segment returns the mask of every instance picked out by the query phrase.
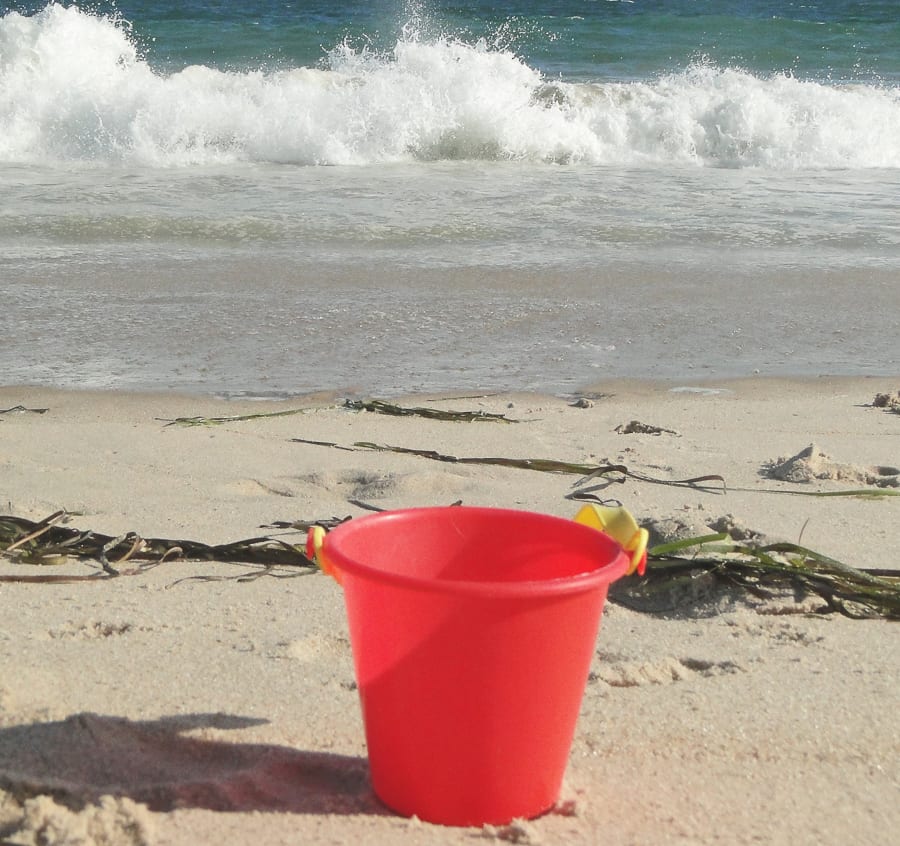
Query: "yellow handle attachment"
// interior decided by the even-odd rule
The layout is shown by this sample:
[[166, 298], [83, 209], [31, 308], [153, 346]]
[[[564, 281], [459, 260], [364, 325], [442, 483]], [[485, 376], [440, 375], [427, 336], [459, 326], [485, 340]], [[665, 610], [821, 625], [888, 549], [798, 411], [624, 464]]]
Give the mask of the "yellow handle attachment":
[[591, 504], [582, 507], [575, 517], [575, 521], [603, 532], [616, 540], [631, 557], [631, 562], [625, 574], [629, 575], [637, 571], [639, 575], [643, 575], [646, 567], [647, 547], [649, 535], [646, 529], [639, 527], [633, 516], [623, 506], [615, 507]]
[[317, 564], [322, 571], [330, 576], [341, 585], [341, 580], [339, 572], [328, 560], [327, 555], [323, 549], [325, 538], [327, 533], [325, 528], [316, 524], [308, 530], [306, 545], [306, 556], [312, 561]]

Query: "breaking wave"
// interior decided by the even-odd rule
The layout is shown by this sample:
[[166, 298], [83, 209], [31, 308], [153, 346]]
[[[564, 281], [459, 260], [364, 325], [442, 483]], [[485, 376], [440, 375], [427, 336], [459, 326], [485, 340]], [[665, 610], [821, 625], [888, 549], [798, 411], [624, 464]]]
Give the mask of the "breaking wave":
[[352, 165], [435, 160], [505, 160], [628, 165], [679, 164], [721, 167], [809, 168], [900, 168], [900, 88], [874, 85], [830, 85], [781, 74], [764, 77], [740, 69], [699, 62], [687, 70], [639, 82], [572, 83], [547, 79], [513, 53], [494, 44], [443, 37], [425, 39], [408, 31], [387, 53], [343, 43], [332, 49], [322, 67], [236, 71], [196, 65], [168, 74], [152, 68], [124, 20], [52, 4], [31, 17], [12, 12], [0, 18], [0, 163], [111, 163], [172, 167], [234, 162], [264, 162], [303, 165]]

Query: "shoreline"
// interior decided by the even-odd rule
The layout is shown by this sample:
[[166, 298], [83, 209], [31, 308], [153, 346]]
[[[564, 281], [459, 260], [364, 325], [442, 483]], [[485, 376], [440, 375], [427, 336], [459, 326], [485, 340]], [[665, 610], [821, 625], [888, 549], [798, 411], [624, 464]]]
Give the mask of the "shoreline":
[[[249, 564], [172, 560], [124, 577], [66, 583], [0, 582], [7, 622], [0, 636], [0, 834], [27, 844], [51, 829], [79, 844], [104, 840], [112, 846], [179, 846], [219, 839], [242, 846], [263, 842], [389, 842], [462, 846], [478, 836], [499, 842], [635, 843], [833, 844], [877, 839], [900, 825], [896, 788], [900, 782], [896, 623], [820, 614], [821, 601], [782, 593], [770, 599], [730, 589], [708, 593], [699, 582], [668, 609], [649, 614], [610, 600], [597, 642], [560, 804], [553, 813], [506, 828], [448, 829], [391, 815], [371, 793], [341, 590], [321, 574], [274, 578]], [[891, 491], [900, 440], [900, 415], [870, 405], [876, 393], [900, 389], [896, 378], [846, 377], [794, 380], [756, 378], [675, 384], [599, 381], [584, 408], [560, 397], [515, 392], [466, 398], [407, 397], [396, 404], [504, 415], [517, 423], [445, 421], [347, 410], [337, 395], [297, 401], [296, 414], [276, 405], [181, 395], [0, 387], [0, 406], [50, 410], [0, 414], [0, 513], [39, 520], [64, 507], [71, 526], [83, 531], [224, 543], [265, 535], [300, 544], [304, 534], [276, 524], [366, 514], [359, 502], [385, 509], [451, 503], [511, 507], [571, 517], [581, 504], [568, 498], [580, 476], [361, 448], [360, 443], [431, 451], [460, 458], [541, 458], [592, 465], [619, 463], [635, 473], [596, 492], [622, 502], [640, 521], [700, 535], [722, 517], [774, 539], [791, 540], [855, 567], [897, 569], [900, 497], [808, 496], [810, 492]], [[814, 443], [833, 461], [809, 467], [824, 476], [807, 481], [773, 478], [770, 469]], [[2, 558], [0, 575], [94, 574], [97, 563], [77, 560], [49, 568]], [[166, 425], [178, 416], [238, 418], [204, 425]], [[726, 482], [687, 486], [673, 482], [708, 473]], [[622, 432], [633, 419], [661, 431]]]
[[804, 386], [815, 384], [854, 387], [854, 383], [884, 382], [890, 385], [898, 382], [898, 376], [886, 373], [790, 375], [756, 373], [721, 377], [699, 374], [683, 378], [611, 377], [587, 381], [579, 390], [560, 392], [533, 390], [525, 388], [491, 389], [451, 389], [436, 391], [388, 392], [371, 392], [356, 388], [331, 388], [286, 394], [232, 393], [179, 388], [157, 389], [112, 388], [47, 385], [38, 383], [0, 384], [0, 398], [20, 392], [38, 394], [109, 397], [154, 397], [230, 403], [280, 403], [294, 401], [324, 402], [376, 397], [393, 402], [406, 402], [420, 399], [433, 401], [514, 396], [550, 397], [563, 400], [616, 390], [640, 392], [658, 389], [690, 391], [694, 386], [700, 391], [718, 386], [727, 389], [757, 384], [762, 387], [794, 384]]

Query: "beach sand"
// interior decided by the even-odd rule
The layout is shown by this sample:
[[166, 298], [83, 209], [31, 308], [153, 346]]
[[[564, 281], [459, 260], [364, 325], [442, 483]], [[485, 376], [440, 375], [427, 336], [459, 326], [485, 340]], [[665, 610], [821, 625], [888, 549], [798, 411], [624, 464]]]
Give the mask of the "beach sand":
[[[585, 844], [886, 844], [900, 829], [900, 660], [897, 623], [812, 613], [824, 603], [816, 597], [759, 598], [737, 589], [700, 590], [650, 614], [610, 601], [605, 613], [559, 806], [543, 817], [502, 827], [450, 829], [392, 815], [371, 793], [341, 589], [324, 574], [261, 573], [254, 565], [202, 561], [168, 561], [133, 575], [77, 582], [0, 581], [0, 841], [12, 844], [380, 843], [463, 844], [479, 841]], [[346, 410], [339, 399], [322, 395], [279, 404], [229, 402], [203, 397], [0, 388], [0, 408], [42, 409], [0, 414], [0, 513], [38, 520], [62, 508], [71, 513], [67, 525], [95, 532], [223, 543], [267, 534], [300, 544], [304, 534], [272, 525], [366, 514], [359, 501], [382, 509], [463, 502], [574, 516], [573, 476], [491, 465], [439, 462], [412, 455], [299, 443], [298, 438], [347, 446], [369, 442], [468, 457], [546, 458], [589, 464], [613, 463], [660, 481], [719, 474], [728, 485], [669, 486], [629, 476], [598, 493], [621, 501], [640, 521], [702, 535], [722, 516], [773, 539], [795, 541], [856, 567], [898, 569], [900, 498], [809, 497], [798, 492], [895, 488], [900, 457], [900, 415], [871, 404], [876, 394], [900, 389], [895, 379], [856, 378], [791, 381], [755, 379], [709, 384], [612, 383], [597, 385], [581, 408], [561, 398], [531, 395], [406, 399], [400, 404], [499, 413], [522, 423], [450, 422]], [[0, 577], [91, 575], [100, 565], [78, 560], [43, 568], [2, 558]], [[301, 413], [199, 426], [165, 425], [174, 418], [235, 416], [291, 409]], [[666, 430], [657, 434], [616, 432], [634, 420]], [[772, 479], [768, 471], [813, 445], [815, 449]]]

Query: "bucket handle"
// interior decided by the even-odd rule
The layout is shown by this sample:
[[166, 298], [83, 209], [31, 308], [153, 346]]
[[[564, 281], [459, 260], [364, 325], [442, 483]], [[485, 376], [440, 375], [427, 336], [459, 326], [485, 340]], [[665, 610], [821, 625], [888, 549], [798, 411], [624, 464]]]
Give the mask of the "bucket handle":
[[639, 526], [629, 511], [621, 506], [607, 506], [596, 504], [589, 504], [582, 507], [575, 517], [575, 521], [603, 532], [617, 541], [630, 556], [630, 563], [625, 575], [630, 575], [636, 571], [641, 577], [645, 573], [647, 557], [647, 549], [649, 534], [647, 530]]
[[341, 572], [330, 562], [324, 549], [324, 543], [327, 531], [322, 525], [314, 525], [308, 531], [306, 545], [306, 557], [317, 565], [322, 571], [333, 578], [338, 584], [342, 584]]
[[[636, 571], [640, 576], [644, 575], [647, 557], [648, 531], [639, 526], [629, 511], [621, 506], [616, 507], [593, 504], [587, 504], [577, 513], [574, 520], [579, 523], [603, 532], [618, 542], [630, 556], [630, 560], [626, 575], [630, 575]], [[306, 556], [341, 585], [342, 581], [340, 570], [329, 561], [324, 545], [327, 530], [318, 524], [310, 528], [307, 535]]]

